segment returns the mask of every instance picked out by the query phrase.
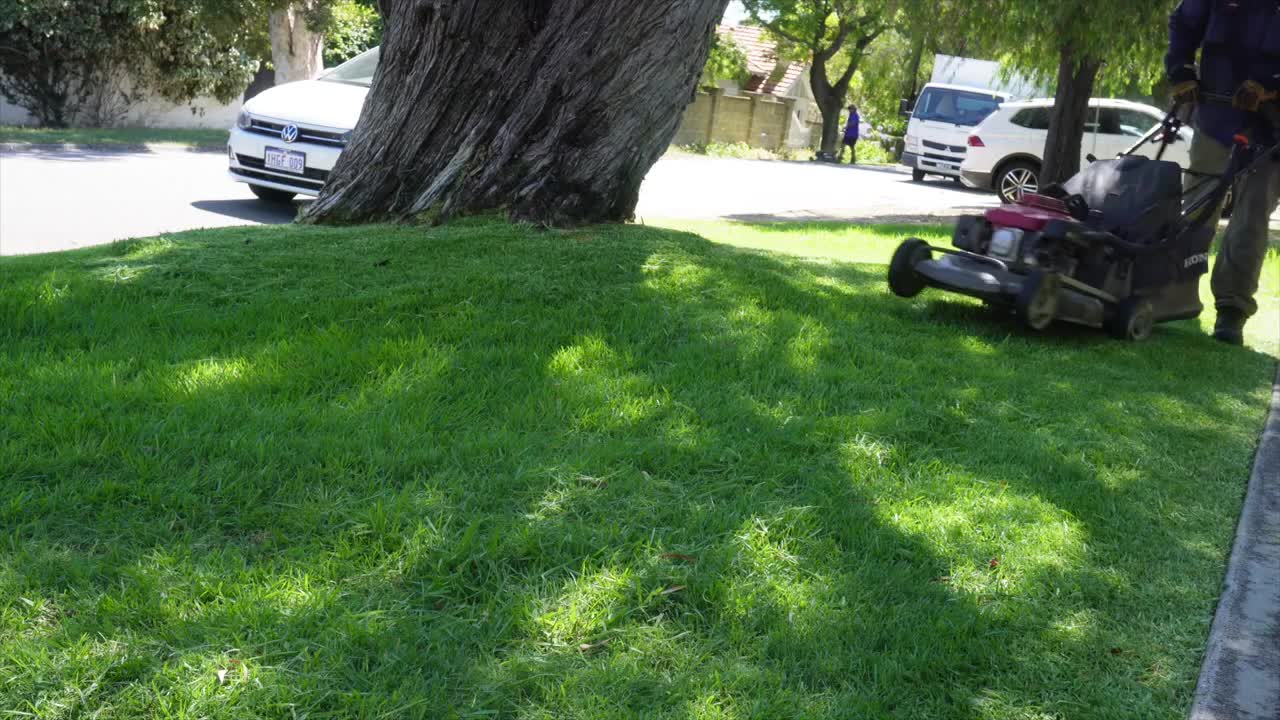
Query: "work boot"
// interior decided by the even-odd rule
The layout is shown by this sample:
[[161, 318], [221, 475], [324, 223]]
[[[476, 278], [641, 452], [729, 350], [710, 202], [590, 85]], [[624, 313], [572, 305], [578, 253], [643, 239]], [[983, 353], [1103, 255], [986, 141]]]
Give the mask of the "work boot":
[[1244, 312], [1236, 308], [1230, 307], [1220, 307], [1217, 311], [1217, 318], [1213, 334], [1214, 338], [1226, 344], [1238, 346], [1243, 345], [1243, 328], [1247, 318]]

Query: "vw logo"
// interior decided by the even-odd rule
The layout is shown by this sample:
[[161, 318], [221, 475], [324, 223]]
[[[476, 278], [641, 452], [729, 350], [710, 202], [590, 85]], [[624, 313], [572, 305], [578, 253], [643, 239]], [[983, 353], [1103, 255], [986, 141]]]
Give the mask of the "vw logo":
[[298, 139], [299, 133], [299, 129], [296, 125], [290, 124], [283, 127], [280, 134], [281, 139], [286, 143], [293, 143]]

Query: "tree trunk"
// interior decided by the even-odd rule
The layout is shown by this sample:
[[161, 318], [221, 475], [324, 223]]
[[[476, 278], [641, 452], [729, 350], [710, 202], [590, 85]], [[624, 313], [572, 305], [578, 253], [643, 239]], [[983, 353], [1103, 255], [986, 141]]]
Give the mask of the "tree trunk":
[[268, 68], [264, 63], [255, 74], [254, 78], [246, 89], [243, 94], [243, 101], [247, 102], [250, 99], [275, 86], [275, 75], [274, 70]]
[[838, 95], [830, 80], [826, 67], [825, 57], [815, 56], [810, 69], [810, 88], [821, 117], [821, 142], [819, 159], [829, 158], [834, 162], [839, 156], [841, 135], [839, 123], [841, 107], [845, 98]]
[[842, 74], [832, 83], [826, 64], [846, 47], [852, 29], [842, 31], [836, 41], [830, 46], [814, 53], [810, 73], [810, 87], [822, 117], [822, 141], [820, 158], [838, 162], [842, 149], [841, 113], [845, 106], [853, 77], [869, 45], [883, 33], [884, 29], [872, 27], [867, 34], [857, 35], [849, 52], [849, 63]]
[[315, 79], [323, 70], [323, 36], [310, 30], [305, 19], [307, 7], [304, 3], [295, 3], [273, 11], [269, 14], [269, 31], [272, 53], [272, 62], [275, 68], [275, 84], [279, 85], [294, 81]]
[[504, 209], [513, 220], [563, 226], [632, 219], [642, 180], [673, 139], [685, 107], [692, 102], [714, 31], [728, 0], [381, 0], [386, 29], [380, 64], [356, 132], [307, 218], [317, 222], [356, 222], [418, 218], [437, 220]]
[[909, 68], [910, 77], [908, 83], [907, 93], [905, 97], [909, 99], [913, 106], [919, 89], [919, 76], [924, 54], [926, 39], [922, 36], [914, 42]]
[[1041, 186], [1065, 181], [1079, 172], [1083, 138], [1089, 109], [1089, 103], [1102, 62], [1093, 58], [1077, 56], [1071, 48], [1063, 48], [1060, 52], [1060, 61], [1057, 90], [1044, 151], [1044, 161], [1040, 178]]
[[821, 130], [822, 136], [821, 151], [834, 162], [842, 150], [841, 142], [843, 129], [840, 124], [840, 118], [843, 103], [832, 94], [829, 97], [816, 103], [822, 119]]

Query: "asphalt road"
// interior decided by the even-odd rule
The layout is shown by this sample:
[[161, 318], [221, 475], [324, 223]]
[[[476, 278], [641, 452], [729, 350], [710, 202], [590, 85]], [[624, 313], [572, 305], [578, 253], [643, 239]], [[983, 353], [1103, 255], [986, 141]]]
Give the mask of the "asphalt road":
[[[64, 150], [0, 154], [0, 255], [30, 254], [97, 245], [117, 240], [192, 229], [292, 221], [296, 209], [266, 205], [252, 196], [247, 187], [227, 179], [225, 157], [218, 153], [194, 153], [175, 150], [144, 153], [117, 153]], [[965, 190], [947, 180], [912, 184], [908, 173], [896, 168], [873, 168], [668, 156], [654, 167], [644, 185], [638, 214], [641, 219], [682, 218], [877, 220], [946, 218], [994, 204], [994, 196]]]

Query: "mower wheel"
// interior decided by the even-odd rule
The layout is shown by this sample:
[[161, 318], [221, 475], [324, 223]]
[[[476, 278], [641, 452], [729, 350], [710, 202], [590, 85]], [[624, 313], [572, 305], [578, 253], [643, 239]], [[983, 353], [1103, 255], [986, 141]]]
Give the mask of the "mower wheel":
[[918, 263], [931, 259], [932, 255], [929, 244], [919, 238], [909, 238], [903, 242], [895, 252], [891, 260], [888, 275], [889, 288], [894, 294], [904, 298], [911, 298], [920, 294], [926, 286], [926, 282], [914, 268]]
[[1019, 320], [1036, 331], [1046, 329], [1055, 319], [1058, 306], [1058, 295], [1061, 285], [1060, 275], [1036, 271], [1025, 280], [1016, 302], [1016, 309]]
[[1146, 341], [1151, 335], [1154, 325], [1154, 311], [1150, 302], [1144, 298], [1132, 297], [1121, 302], [1107, 324], [1108, 331], [1114, 336], [1120, 339], [1136, 342]]

